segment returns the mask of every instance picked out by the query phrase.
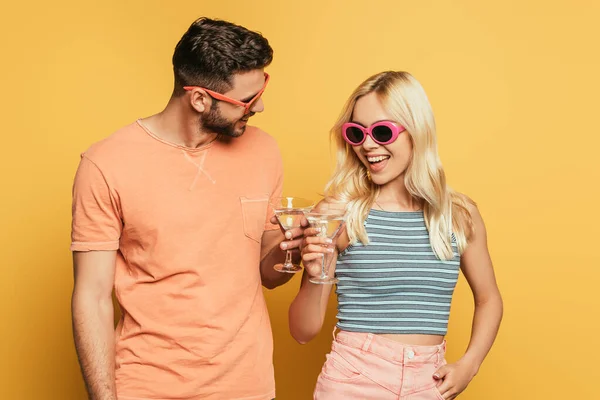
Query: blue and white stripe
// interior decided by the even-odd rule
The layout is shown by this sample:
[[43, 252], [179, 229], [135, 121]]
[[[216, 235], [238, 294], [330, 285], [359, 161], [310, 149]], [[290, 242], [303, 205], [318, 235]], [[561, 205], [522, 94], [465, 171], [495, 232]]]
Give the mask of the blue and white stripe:
[[452, 242], [455, 258], [445, 261], [439, 260], [431, 248], [428, 232], [422, 212], [390, 212], [371, 210], [365, 223], [370, 242], [367, 246], [360, 243], [352, 245], [339, 256], [336, 267], [338, 303], [338, 328], [349, 331], [378, 333], [446, 335], [450, 308], [450, 304], [459, 273], [460, 258], [456, 244]]

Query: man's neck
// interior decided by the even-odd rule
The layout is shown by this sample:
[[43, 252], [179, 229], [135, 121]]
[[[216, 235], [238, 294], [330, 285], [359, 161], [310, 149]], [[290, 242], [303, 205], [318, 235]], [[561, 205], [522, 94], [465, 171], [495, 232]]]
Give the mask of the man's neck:
[[192, 148], [198, 148], [207, 145], [216, 139], [217, 133], [207, 133], [201, 131], [197, 115], [195, 118], [186, 113], [180, 103], [178, 98], [172, 97], [163, 111], [147, 118], [142, 119], [142, 123], [151, 133], [168, 142], [181, 146]]

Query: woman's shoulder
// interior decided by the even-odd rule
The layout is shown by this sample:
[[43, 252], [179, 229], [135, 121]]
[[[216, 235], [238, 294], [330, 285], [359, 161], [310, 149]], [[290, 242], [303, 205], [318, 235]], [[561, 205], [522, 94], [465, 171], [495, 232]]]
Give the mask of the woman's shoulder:
[[477, 230], [485, 230], [482, 217], [477, 204], [471, 197], [459, 192], [452, 192], [452, 213], [455, 227], [460, 227], [464, 233], [469, 243], [474, 239], [474, 235]]
[[457, 192], [452, 192], [451, 197], [453, 209], [462, 208], [470, 214], [474, 213], [478, 213], [477, 203], [469, 196], [463, 193]]

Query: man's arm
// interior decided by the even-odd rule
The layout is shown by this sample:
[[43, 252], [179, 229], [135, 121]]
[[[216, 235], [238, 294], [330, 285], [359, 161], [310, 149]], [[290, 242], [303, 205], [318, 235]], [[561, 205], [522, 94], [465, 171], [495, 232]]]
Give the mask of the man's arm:
[[[282, 250], [280, 246], [285, 239], [284, 234], [279, 230], [268, 230], [263, 233], [261, 245], [261, 256], [260, 271], [262, 283], [263, 286], [269, 289], [273, 289], [287, 282], [292, 278], [294, 274], [277, 272], [274, 268], [276, 264], [284, 262], [285, 258], [285, 250]], [[299, 261], [299, 256], [294, 257], [294, 262]]]
[[81, 368], [90, 400], [116, 400], [115, 371], [114, 316], [112, 298], [112, 290], [114, 282], [116, 251], [73, 252], [74, 268], [74, 288], [72, 296], [72, 312], [74, 340]]
[[[287, 282], [292, 278], [294, 274], [277, 272], [273, 267], [277, 264], [285, 261], [286, 249], [292, 250], [292, 261], [295, 265], [301, 261], [300, 253], [300, 249], [303, 242], [303, 235], [304, 229], [308, 226], [308, 222], [304, 217], [301, 222], [301, 227], [293, 229], [284, 234], [280, 229], [268, 230], [263, 233], [261, 245], [261, 259], [260, 268], [261, 278], [263, 286], [269, 289], [273, 289]], [[277, 221], [274, 216], [270, 222], [277, 225]]]

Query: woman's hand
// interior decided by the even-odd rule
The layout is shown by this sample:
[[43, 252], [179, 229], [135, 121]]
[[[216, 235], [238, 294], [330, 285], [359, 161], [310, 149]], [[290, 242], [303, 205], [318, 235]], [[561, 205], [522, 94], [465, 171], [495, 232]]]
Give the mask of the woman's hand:
[[465, 390], [468, 385], [477, 373], [477, 368], [473, 364], [466, 360], [462, 359], [452, 364], [445, 365], [439, 368], [433, 376], [438, 382], [437, 388], [444, 399], [448, 400], [455, 399], [461, 392]]
[[334, 253], [335, 247], [332, 240], [326, 237], [320, 236], [320, 228], [308, 228], [304, 230], [304, 238], [302, 250], [302, 264], [310, 277], [317, 277], [321, 276], [322, 263], [326, 255]]

